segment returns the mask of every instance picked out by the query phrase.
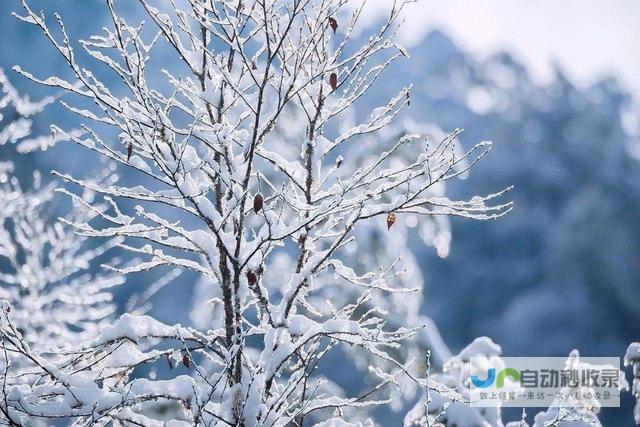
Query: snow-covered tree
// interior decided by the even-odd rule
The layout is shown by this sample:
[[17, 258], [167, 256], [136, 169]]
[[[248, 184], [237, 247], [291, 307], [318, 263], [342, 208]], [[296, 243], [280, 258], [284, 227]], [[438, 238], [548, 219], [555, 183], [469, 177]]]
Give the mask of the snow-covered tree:
[[[37, 384], [6, 387], [2, 412], [9, 422], [19, 424], [38, 418], [74, 418], [80, 425], [118, 423], [154, 426], [170, 419], [175, 425], [249, 425], [280, 426], [319, 422], [323, 425], [345, 425], [362, 408], [388, 402], [389, 390], [409, 377], [415, 384], [445, 392], [447, 387], [416, 377], [404, 346], [422, 332], [415, 307], [405, 324], [398, 308], [412, 307], [417, 271], [407, 279], [398, 256], [407, 253], [399, 221], [428, 221], [433, 232], [433, 217], [455, 215], [478, 219], [495, 219], [510, 209], [510, 203], [488, 204], [503, 192], [464, 201], [450, 200], [443, 193], [442, 184], [463, 174], [490, 149], [485, 142], [463, 152], [455, 147], [459, 130], [433, 141], [419, 135], [382, 133], [411, 101], [409, 86], [365, 117], [353, 117], [352, 106], [363, 101], [387, 66], [407, 54], [393, 40], [405, 0], [392, 3], [386, 22], [367, 38], [356, 37], [361, 8], [349, 14], [344, 0], [210, 1], [153, 2], [139, 1], [154, 28], [125, 20], [112, 0], [106, 6], [114, 25], [79, 43], [84, 55], [78, 55], [59, 16], [56, 30], [24, 1], [20, 19], [39, 28], [70, 67], [73, 78], [37, 77], [17, 68], [31, 80], [77, 95], [78, 105], [64, 104], [86, 121], [82, 135], [54, 127], [54, 132], [140, 175], [134, 184], [88, 181], [60, 173], [63, 179], [104, 198], [95, 201], [70, 193], [74, 202], [96, 215], [96, 220], [66, 219], [83, 236], [122, 239], [121, 246], [144, 260], [126, 267], [111, 266], [116, 273], [129, 274], [168, 266], [190, 269], [202, 275], [202, 285], [211, 288], [209, 303], [214, 309], [208, 326], [199, 329], [165, 325], [148, 316], [127, 314], [73, 351], [50, 358], [21, 343], [20, 332], [3, 317], [5, 348], [28, 359]], [[345, 397], [332, 380], [339, 373], [322, 371], [322, 360], [337, 347], [367, 364], [371, 380], [366, 392]], [[134, 369], [163, 362], [180, 374], [165, 379], [139, 378]], [[173, 61], [158, 63], [155, 53], [161, 45], [171, 49]], [[106, 70], [120, 77], [120, 87], [111, 87], [100, 80]], [[438, 346], [428, 333], [427, 346]]]
[[[104, 325], [104, 320], [112, 316], [115, 310], [109, 289], [124, 282], [123, 278], [115, 273], [93, 274], [92, 270], [97, 267], [102, 256], [119, 243], [119, 239], [111, 239], [97, 247], [90, 247], [86, 237], [79, 236], [75, 232], [52, 217], [56, 212], [54, 199], [56, 182], [41, 186], [40, 177], [36, 172], [31, 190], [24, 190], [14, 176], [0, 186], [0, 204], [4, 207], [0, 212], [0, 261], [3, 267], [0, 273], [0, 299], [8, 304], [5, 309], [10, 310], [13, 324], [20, 332], [26, 344], [37, 345], [40, 350], [54, 350], [94, 337]], [[66, 214], [68, 221], [92, 221], [96, 214], [83, 208], [75, 208]], [[86, 200], [92, 197], [87, 193]]]
[[[438, 370], [452, 356], [433, 321], [422, 314], [424, 281], [421, 274], [418, 261], [410, 249], [410, 239], [418, 235], [424, 244], [436, 246], [439, 253], [447, 253], [450, 241], [448, 218], [444, 215], [418, 219], [415, 214], [399, 217], [391, 233], [385, 221], [364, 221], [354, 232], [355, 238], [348, 248], [340, 253], [340, 260], [357, 271], [366, 272], [377, 271], [382, 266], [394, 266], [394, 271], [389, 271], [387, 281], [392, 281], [400, 292], [377, 292], [372, 294], [370, 301], [363, 303], [363, 309], [375, 307], [385, 311], [385, 320], [388, 327], [419, 327], [414, 337], [393, 350], [394, 355], [402, 360], [417, 360], [410, 368], [413, 375], [424, 376], [424, 353], [431, 351], [431, 363]], [[346, 175], [355, 173], [359, 165], [370, 161], [369, 154], [385, 148], [385, 144], [395, 140], [406, 130], [431, 136], [436, 140], [443, 140], [448, 137], [439, 129], [410, 122], [394, 123], [361, 143], [350, 146], [337, 160]], [[222, 327], [222, 306], [210, 302], [223, 300], [220, 287], [212, 287], [207, 279], [203, 278], [198, 283], [193, 297], [192, 318], [197, 326], [203, 328]], [[275, 267], [265, 272], [264, 286], [272, 293], [277, 292], [280, 285], [279, 275], [282, 269], [291, 271], [295, 269], [295, 254], [282, 252], [274, 260]], [[334, 303], [346, 304], [358, 298], [360, 288], [355, 287], [342, 287], [339, 293], [333, 288], [320, 288], [312, 298], [320, 302], [328, 298]], [[419, 389], [415, 382], [408, 378], [398, 378], [402, 399], [393, 399], [392, 408], [400, 411], [403, 401], [411, 401]], [[372, 363], [379, 366], [385, 363], [379, 360], [372, 360], [370, 352], [348, 351], [348, 355], [355, 365], [365, 374]], [[320, 279], [323, 283], [338, 282], [346, 279], [336, 274], [325, 274]], [[429, 189], [429, 195], [443, 196], [444, 182]], [[409, 161], [414, 153], [408, 148], [396, 154]], [[294, 126], [289, 126], [287, 130], [289, 137], [303, 138], [305, 135], [297, 135]], [[304, 126], [299, 126], [298, 132], [304, 132]], [[278, 173], [266, 170], [264, 174]], [[347, 163], [344, 158], [355, 160]]]
[[[78, 235], [69, 227], [58, 221], [56, 217], [62, 209], [55, 196], [56, 182], [42, 186], [40, 173], [34, 173], [32, 183], [25, 190], [13, 173], [13, 163], [5, 160], [0, 166], [0, 310], [1, 345], [0, 364], [3, 397], [7, 397], [10, 388], [29, 389], [41, 380], [40, 373], [31, 370], [32, 362], [46, 354], [55, 355], [63, 353], [78, 343], [95, 337], [114, 315], [115, 309], [109, 289], [124, 282], [124, 278], [114, 273], [94, 274], [94, 269], [109, 250], [119, 243], [119, 238], [109, 239], [96, 247], [97, 242]], [[31, 138], [32, 117], [53, 101], [51, 97], [38, 102], [31, 102], [27, 96], [20, 96], [0, 70], [2, 125], [0, 141], [4, 153], [15, 147], [19, 151], [28, 151], [47, 141], [47, 137]], [[67, 219], [74, 221], [92, 221], [97, 214], [77, 205], [66, 212]], [[20, 424], [8, 413], [8, 408], [5, 404], [2, 408], [3, 421], [16, 425]], [[86, 201], [91, 200], [93, 194], [88, 190], [80, 197]], [[33, 353], [28, 349], [34, 345], [38, 350]], [[108, 172], [102, 179], [111, 180]]]
[[[119, 243], [119, 238], [109, 240], [99, 247], [90, 247], [96, 242], [91, 242], [57, 220], [56, 216], [62, 210], [54, 198], [56, 183], [42, 185], [40, 172], [33, 173], [33, 181], [27, 190], [13, 174], [14, 165], [9, 161], [4, 161], [0, 173], [0, 264], [0, 297], [6, 310], [11, 310], [12, 321], [28, 345], [37, 344], [42, 349], [50, 350], [95, 336], [101, 326], [101, 321], [114, 313], [114, 309], [108, 289], [123, 282], [123, 278], [115, 274], [95, 275], [90, 273], [104, 254]], [[3, 94], [0, 100], [0, 118], [2, 125], [0, 141], [4, 154], [14, 147], [21, 153], [46, 144], [47, 136], [31, 138], [32, 118], [55, 100], [52, 96], [33, 102], [14, 88], [4, 73], [0, 69], [0, 85]], [[97, 215], [81, 205], [66, 211], [67, 220], [91, 222]], [[80, 197], [86, 201], [91, 200], [93, 194], [88, 190]], [[100, 178], [106, 182], [111, 179], [109, 170]]]
[[[119, 239], [110, 239], [97, 247], [92, 247], [93, 242], [77, 234], [54, 217], [56, 212], [55, 183], [40, 185], [40, 176], [36, 173], [30, 190], [23, 190], [14, 176], [0, 185], [0, 203], [3, 207], [0, 213], [0, 348], [0, 378], [2, 382], [2, 397], [9, 400], [12, 390], [20, 390], [29, 393], [38, 386], [45, 371], [32, 369], [35, 362], [50, 368], [56, 364], [66, 364], [68, 353], [77, 349], [77, 343], [86, 341], [98, 335], [101, 329], [114, 320], [115, 306], [112, 301], [111, 288], [124, 283], [124, 278], [114, 273], [94, 273], [101, 258], [118, 243]], [[11, 414], [5, 399], [1, 420], [12, 425], [24, 425], [25, 419]], [[81, 208], [75, 208], [66, 214], [69, 219], [90, 220], [96, 215]]]

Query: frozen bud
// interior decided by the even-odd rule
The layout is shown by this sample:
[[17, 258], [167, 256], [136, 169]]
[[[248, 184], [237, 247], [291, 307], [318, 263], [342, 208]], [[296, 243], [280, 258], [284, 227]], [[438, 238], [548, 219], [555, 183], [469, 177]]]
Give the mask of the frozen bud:
[[329, 79], [332, 90], [336, 90], [338, 83], [337, 75], [334, 71], [330, 76], [330, 79]]
[[255, 213], [257, 213], [263, 208], [263, 204], [264, 200], [262, 195], [259, 193], [255, 195], [253, 202], [253, 209]]
[[186, 352], [184, 352], [182, 356], [182, 362], [185, 367], [190, 368], [191, 363], [191, 359], [189, 354]]
[[334, 33], [335, 34], [338, 27], [338, 24], [336, 19], [332, 17], [329, 17], [329, 24], [332, 29]]

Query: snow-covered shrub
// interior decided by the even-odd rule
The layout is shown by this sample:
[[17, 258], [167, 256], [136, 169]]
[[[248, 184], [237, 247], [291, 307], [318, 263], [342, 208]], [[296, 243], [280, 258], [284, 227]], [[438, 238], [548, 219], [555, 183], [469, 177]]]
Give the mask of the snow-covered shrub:
[[[418, 386], [454, 394], [447, 386], [412, 376], [415, 350], [404, 350], [418, 335], [424, 348], [442, 347], [432, 329], [422, 329], [415, 292], [420, 286], [416, 269], [406, 278], [399, 256], [408, 255], [400, 221], [438, 223], [433, 217], [455, 215], [477, 219], [495, 219], [510, 210], [510, 203], [490, 205], [502, 192], [465, 201], [449, 200], [443, 193], [443, 183], [462, 175], [489, 150], [489, 143], [479, 143], [466, 152], [456, 149], [458, 130], [432, 141], [415, 134], [375, 134], [389, 126], [410, 102], [410, 87], [405, 87], [385, 104], [371, 110], [369, 117], [352, 117], [352, 105], [363, 100], [387, 65], [407, 54], [393, 40], [404, 1], [394, 3], [384, 24], [361, 43], [353, 41], [361, 10], [347, 16], [344, 0], [211, 1], [156, 2], [139, 1], [153, 26], [128, 23], [110, 0], [106, 6], [114, 25], [80, 43], [85, 55], [79, 56], [60, 18], [55, 30], [23, 0], [22, 21], [37, 26], [69, 65], [74, 81], [48, 76], [41, 79], [17, 68], [26, 77], [78, 97], [83, 107], [67, 106], [86, 121], [82, 135], [56, 128], [54, 132], [138, 174], [135, 183], [85, 181], [62, 173], [62, 179], [104, 197], [104, 201], [72, 196], [73, 200], [97, 215], [96, 221], [66, 219], [82, 235], [126, 240], [120, 245], [143, 260], [114, 270], [126, 274], [170, 266], [199, 272], [213, 313], [200, 329], [165, 325], [148, 316], [127, 314], [95, 336], [56, 358], [44, 360], [34, 349], [20, 345], [19, 330], [4, 328], [14, 351], [29, 359], [33, 374], [42, 378], [34, 387], [17, 386], [4, 389], [3, 414], [12, 422], [21, 423], [40, 418], [74, 418], [79, 424], [122, 424], [156, 425], [170, 419], [174, 425], [245, 425], [280, 426], [319, 422], [323, 425], [355, 425], [366, 407], [389, 402], [389, 393], [408, 378]], [[326, 355], [348, 354], [369, 371], [361, 393], [349, 396], [335, 385], [340, 373], [321, 370]], [[171, 367], [168, 378], [141, 378], [134, 371], [142, 365]], [[174, 61], [158, 64], [154, 59], [158, 48], [171, 49]], [[120, 85], [113, 88], [99, 80], [106, 70], [116, 74]]]

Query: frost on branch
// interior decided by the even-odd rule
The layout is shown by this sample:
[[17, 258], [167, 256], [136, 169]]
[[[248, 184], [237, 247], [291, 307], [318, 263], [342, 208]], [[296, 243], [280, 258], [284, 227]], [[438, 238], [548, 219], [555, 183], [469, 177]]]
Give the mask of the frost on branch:
[[[418, 312], [421, 280], [406, 246], [408, 232], [404, 223], [426, 224], [429, 243], [445, 249], [448, 237], [435, 231], [443, 222], [435, 218], [454, 215], [475, 219], [495, 219], [508, 211], [512, 205], [496, 201], [503, 193], [452, 201], [443, 194], [443, 183], [461, 176], [490, 149], [484, 142], [465, 150], [458, 147], [458, 129], [433, 142], [393, 125], [409, 101], [409, 86], [365, 117], [352, 118], [352, 107], [370, 91], [389, 64], [407, 54], [393, 40], [405, 2], [391, 4], [388, 19], [362, 43], [353, 41], [360, 10], [349, 15], [342, 0], [207, 2], [188, 0], [179, 4], [141, 0], [148, 23], [128, 23], [111, 0], [105, 5], [113, 25], [85, 41], [72, 42], [60, 17], [52, 24], [23, 1], [20, 19], [39, 28], [67, 63], [75, 78], [39, 77], [17, 70], [36, 82], [65, 91], [94, 106], [88, 110], [64, 102], [84, 122], [82, 136], [56, 128], [56, 133], [138, 174], [134, 182], [91, 182], [60, 174], [70, 185], [97, 193], [96, 203], [109, 203], [109, 209], [96, 209], [98, 222], [68, 221], [83, 236], [124, 239], [122, 246], [142, 261], [113, 269], [123, 275], [168, 266], [197, 271], [212, 314], [198, 330], [160, 324], [149, 317], [125, 315], [112, 332], [75, 350], [64, 368], [34, 361], [35, 367], [49, 373], [54, 391], [18, 396], [33, 403], [24, 413], [76, 418], [82, 423], [95, 419], [152, 425], [162, 417], [195, 425], [342, 425], [361, 418], [371, 406], [390, 403], [390, 392], [423, 385], [413, 374], [420, 349], [432, 348], [443, 361], [449, 356], [433, 327], [423, 328]], [[322, 369], [325, 356], [339, 349], [368, 373], [367, 388], [355, 396], [345, 395]], [[135, 367], [163, 362], [171, 368], [171, 380], [136, 379]], [[100, 80], [106, 69], [116, 77], [117, 89]], [[172, 61], [153, 60], [161, 49]], [[93, 60], [81, 61], [78, 49]], [[79, 386], [83, 397], [73, 396]]]

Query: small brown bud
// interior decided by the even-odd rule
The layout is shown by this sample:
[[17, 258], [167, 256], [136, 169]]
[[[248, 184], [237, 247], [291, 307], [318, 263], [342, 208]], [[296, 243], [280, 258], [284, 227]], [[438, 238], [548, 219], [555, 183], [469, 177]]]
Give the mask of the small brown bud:
[[262, 195], [258, 192], [254, 197], [253, 205], [253, 209], [256, 214], [263, 208], [263, 204], [264, 200]]
[[335, 34], [338, 27], [338, 24], [335, 18], [331, 17], [329, 17], [329, 24], [332, 29], [334, 33]]
[[249, 270], [248, 270], [246, 274], [247, 279], [249, 286], [255, 286], [255, 285], [257, 282], [257, 277], [255, 273], [253, 271]]
[[337, 75], [335, 72], [330, 74], [330, 84], [332, 88], [332, 90], [336, 90], [338, 84]]
[[185, 367], [190, 368], [191, 360], [189, 354], [186, 352], [184, 352], [182, 358], [182, 362]]

